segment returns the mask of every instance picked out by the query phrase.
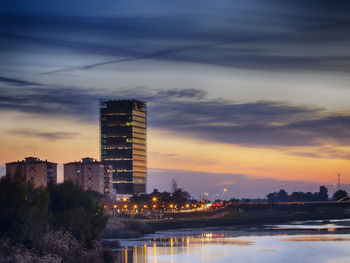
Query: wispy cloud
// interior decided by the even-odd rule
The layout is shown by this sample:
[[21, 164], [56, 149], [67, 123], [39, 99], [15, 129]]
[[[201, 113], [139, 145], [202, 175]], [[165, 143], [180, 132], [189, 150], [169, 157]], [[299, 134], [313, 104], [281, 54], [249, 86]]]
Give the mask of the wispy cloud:
[[213, 100], [212, 101], [176, 102], [159, 103], [157, 107], [151, 108], [150, 119], [151, 125], [159, 128], [166, 127], [166, 129], [205, 139], [218, 141], [228, 143], [257, 146], [298, 146], [317, 145], [322, 144], [322, 141], [331, 140], [335, 143], [346, 145], [350, 145], [350, 114], [340, 113], [342, 114], [331, 113], [319, 108], [307, 106], [294, 106], [287, 103], [282, 103], [267, 101], [260, 101], [248, 103], [235, 103], [231, 101]]
[[27, 81], [18, 79], [2, 77], [0, 77], [0, 82], [15, 86], [41, 86], [41, 84], [36, 82]]
[[52, 141], [59, 140], [71, 139], [80, 135], [78, 134], [80, 133], [72, 132], [46, 132], [28, 129], [15, 129], [8, 131], [10, 134], [28, 137], [32, 137], [49, 140], [54, 140]]
[[307, 150], [301, 151], [297, 149], [298, 150], [288, 152], [288, 154], [298, 156], [311, 158], [338, 159], [343, 159], [347, 160], [350, 159], [350, 151], [348, 150], [349, 151], [342, 149], [333, 149], [332, 147], [328, 147], [322, 146], [324, 147], [315, 147], [317, 148], [313, 151]]
[[[147, 59], [154, 59], [211, 64], [232, 67], [265, 70], [314, 70], [344, 72], [350, 72], [350, 58], [346, 48], [350, 41], [349, 4], [343, 1], [329, 2], [322, 4], [318, 1], [308, 1], [308, 3], [279, 3], [275, 1], [257, 1], [253, 4], [222, 1], [214, 5], [208, 1], [202, 1], [200, 5], [193, 3], [184, 3], [173, 6], [177, 12], [171, 12], [170, 3], [165, 5], [153, 0], [154, 8], [150, 13], [145, 3], [139, 5], [137, 15], [130, 11], [126, 5], [115, 6], [112, 2], [111, 7], [119, 10], [113, 15], [105, 15], [101, 12], [93, 15], [79, 14], [75, 16], [63, 14], [45, 15], [34, 15], [29, 11], [14, 15], [2, 15], [0, 27], [0, 34], [5, 40], [1, 45], [2, 50], [7, 51], [35, 48], [36, 45], [59, 49], [67, 53], [82, 53], [86, 56], [91, 55], [103, 55], [106, 59], [98, 62], [72, 67], [59, 68], [41, 73], [48, 74], [68, 72], [76, 70], [86, 70], [107, 65]], [[87, 0], [86, 10], [93, 13], [97, 8]]]
[[[98, 117], [98, 99], [113, 99], [136, 98], [147, 101], [149, 114], [149, 127], [162, 129], [192, 137], [213, 141], [251, 146], [269, 147], [284, 146], [319, 146], [325, 141], [330, 141], [334, 144], [350, 145], [350, 113], [343, 113], [329, 112], [322, 108], [300, 105], [292, 105], [286, 102], [257, 101], [242, 103], [221, 99], [209, 99], [204, 92], [196, 89], [182, 89], [165, 90], [149, 89], [142, 87], [110, 91], [101, 89], [53, 86], [49, 86], [42, 84], [31, 86], [20, 84], [26, 81], [14, 79], [10, 82], [13, 88], [0, 87], [0, 110], [10, 110], [46, 116], [55, 116], [61, 118], [73, 118], [79, 121], [97, 123]], [[17, 87], [12, 85], [18, 82]], [[7, 77], [5, 83], [9, 82]]]

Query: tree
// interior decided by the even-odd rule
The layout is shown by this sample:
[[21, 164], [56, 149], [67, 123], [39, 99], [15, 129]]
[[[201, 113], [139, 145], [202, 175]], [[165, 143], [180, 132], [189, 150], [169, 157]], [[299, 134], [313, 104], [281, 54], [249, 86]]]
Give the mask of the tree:
[[41, 188], [35, 189], [32, 184], [26, 182], [18, 170], [13, 176], [7, 175], [0, 180], [0, 237], [6, 237], [13, 241], [22, 243], [27, 246], [32, 247], [45, 233], [48, 229], [48, 222], [50, 214], [48, 208], [50, 200], [48, 193], [45, 189]]
[[275, 192], [271, 193], [270, 193], [266, 196], [269, 202], [276, 202], [277, 200], [277, 193]]
[[302, 201], [305, 201], [310, 202], [315, 200], [316, 198], [314, 197], [317, 197], [317, 193], [315, 193], [315, 195], [310, 192], [306, 192], [305, 194], [304, 192], [304, 196]]
[[293, 192], [289, 197], [289, 201], [294, 202], [305, 201], [305, 193], [301, 192]]
[[173, 193], [178, 189], [178, 185], [175, 179], [173, 177], [172, 182], [172, 193]]
[[176, 204], [178, 209], [179, 209], [186, 204], [189, 198], [190, 198], [190, 194], [182, 189], [178, 189], [173, 193], [173, 197], [175, 204]]
[[53, 184], [49, 184], [47, 188], [49, 192], [52, 201], [50, 205], [50, 209], [52, 212], [51, 225], [55, 230], [64, 229], [69, 232], [80, 241], [89, 247], [92, 245], [93, 240], [98, 239], [100, 234], [104, 230], [108, 218], [104, 214], [101, 204], [93, 198], [92, 193], [84, 190], [71, 182], [65, 182], [59, 185]]
[[320, 186], [320, 189], [318, 195], [318, 200], [321, 201], [328, 201], [328, 189], [324, 186]]
[[349, 201], [349, 198], [347, 192], [345, 190], [341, 190], [341, 189], [337, 191], [336, 191], [333, 196], [333, 200], [337, 201], [341, 200], [342, 201]]
[[288, 201], [288, 193], [283, 189], [281, 189], [277, 194], [277, 200], [280, 202], [284, 202]]

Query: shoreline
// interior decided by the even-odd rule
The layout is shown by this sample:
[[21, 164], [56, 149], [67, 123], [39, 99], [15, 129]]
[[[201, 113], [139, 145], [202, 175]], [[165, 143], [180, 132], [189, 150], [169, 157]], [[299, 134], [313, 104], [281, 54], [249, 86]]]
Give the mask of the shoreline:
[[222, 218], [190, 219], [159, 220], [155, 221], [150, 221], [145, 224], [157, 231], [162, 230], [168, 230], [186, 228], [218, 227], [223, 226], [253, 226], [270, 225], [274, 225], [278, 224], [298, 221], [321, 220], [348, 219], [350, 219], [350, 215], [342, 214], [344, 213], [331, 215], [320, 213], [293, 213], [289, 214], [268, 216], [258, 216], [246, 217], [228, 218], [230, 219]]
[[[239, 231], [254, 229], [258, 231], [266, 231], [266, 225], [275, 225], [295, 222], [300, 221], [315, 221], [319, 220], [327, 222], [328, 220], [343, 219], [350, 219], [350, 215], [342, 213], [333, 214], [325, 213], [296, 212], [286, 213], [270, 213], [267, 215], [260, 211], [259, 213], [251, 215], [239, 215], [233, 218], [200, 218], [192, 219], [186, 218], [154, 220], [136, 219], [125, 219], [111, 218], [109, 222], [110, 226], [106, 230], [102, 236], [102, 239], [106, 241], [109, 240], [135, 238], [139, 238], [149, 234], [154, 234], [158, 231], [174, 230], [216, 227], [231, 227], [236, 229]], [[295, 229], [290, 229], [290, 231], [294, 230], [297, 232], [301, 230], [297, 228]], [[278, 229], [271, 228], [269, 231], [278, 231]], [[113, 224], [117, 225], [116, 228]], [[305, 231], [307, 229], [301, 229]]]

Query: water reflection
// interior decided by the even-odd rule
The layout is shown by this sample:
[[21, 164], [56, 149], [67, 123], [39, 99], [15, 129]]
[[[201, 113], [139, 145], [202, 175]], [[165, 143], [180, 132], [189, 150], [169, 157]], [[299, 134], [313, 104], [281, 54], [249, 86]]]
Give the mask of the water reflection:
[[[183, 231], [166, 231], [149, 236], [148, 238], [121, 240], [124, 249], [116, 252], [117, 262], [150, 263], [165, 263], [186, 262], [190, 263], [203, 262], [247, 262], [251, 263], [258, 262], [274, 263], [281, 262], [313, 262], [322, 263], [335, 262], [340, 259], [350, 263], [350, 234], [334, 234], [334, 229], [330, 228], [329, 231], [332, 235], [327, 234], [321, 235], [318, 228], [314, 228], [315, 236], [309, 232], [301, 234], [288, 229], [295, 229], [287, 225], [286, 231], [282, 232], [272, 232], [267, 231], [259, 233], [255, 232], [237, 236], [237, 231], [217, 228], [213, 230], [201, 230], [195, 229]], [[309, 255], [312, 251], [312, 257]]]

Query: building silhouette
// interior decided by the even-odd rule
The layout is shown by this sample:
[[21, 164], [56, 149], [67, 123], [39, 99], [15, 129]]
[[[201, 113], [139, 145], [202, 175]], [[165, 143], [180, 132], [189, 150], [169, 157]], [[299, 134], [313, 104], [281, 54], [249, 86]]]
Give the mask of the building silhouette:
[[113, 174], [112, 178], [113, 192], [116, 194], [137, 194], [146, 192], [147, 163], [146, 144], [146, 129], [147, 125], [146, 116], [146, 103], [138, 100], [112, 100], [108, 101], [100, 101], [100, 124], [101, 162], [112, 166]]
[[71, 181], [81, 187], [85, 190], [92, 190], [100, 193], [101, 194], [110, 194], [112, 191], [111, 186], [112, 172], [112, 167], [109, 165], [105, 165], [92, 158], [87, 157], [82, 159], [82, 161], [66, 163], [64, 165], [64, 181]]
[[22, 177], [24, 177], [27, 182], [33, 183], [34, 187], [46, 187], [48, 182], [51, 181], [57, 184], [57, 163], [49, 162], [47, 160], [43, 161], [36, 157], [26, 157], [25, 160], [14, 162], [6, 163], [6, 174], [12, 176], [19, 172]]

